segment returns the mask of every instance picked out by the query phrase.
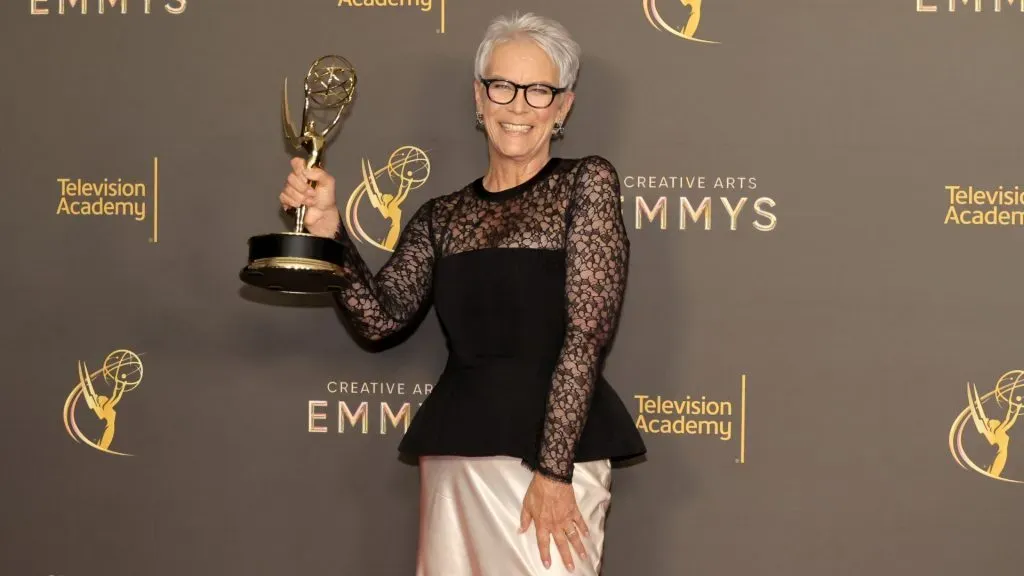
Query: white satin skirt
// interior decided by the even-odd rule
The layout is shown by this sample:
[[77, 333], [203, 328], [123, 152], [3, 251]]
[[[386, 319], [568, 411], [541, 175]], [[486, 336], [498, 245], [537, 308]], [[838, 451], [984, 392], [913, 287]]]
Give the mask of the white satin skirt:
[[538, 547], [534, 523], [522, 534], [518, 534], [523, 500], [534, 474], [517, 459], [509, 457], [465, 457], [434, 456], [420, 458], [421, 493], [419, 539], [416, 576], [597, 576], [600, 572], [604, 543], [604, 526], [611, 495], [611, 468], [609, 460], [575, 463], [573, 486], [581, 513], [590, 531], [589, 537], [581, 536], [589, 556], [582, 559], [571, 549], [575, 570], [569, 573], [552, 538], [550, 548], [551, 569], [544, 568]]

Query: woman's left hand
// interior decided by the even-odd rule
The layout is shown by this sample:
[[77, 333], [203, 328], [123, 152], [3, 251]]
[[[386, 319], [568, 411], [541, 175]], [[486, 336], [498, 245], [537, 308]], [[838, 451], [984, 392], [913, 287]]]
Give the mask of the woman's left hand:
[[524, 499], [521, 515], [520, 533], [524, 533], [529, 527], [531, 521], [535, 523], [537, 541], [541, 557], [545, 567], [551, 568], [550, 541], [552, 537], [565, 565], [571, 571], [575, 569], [569, 543], [581, 557], [586, 557], [586, 550], [580, 537], [589, 536], [589, 530], [578, 507], [572, 485], [549, 479], [535, 472]]

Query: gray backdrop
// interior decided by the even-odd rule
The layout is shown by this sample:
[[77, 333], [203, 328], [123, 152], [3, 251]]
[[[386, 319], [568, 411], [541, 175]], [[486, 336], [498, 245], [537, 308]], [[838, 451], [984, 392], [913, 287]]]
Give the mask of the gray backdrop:
[[[625, 312], [606, 374], [647, 432], [648, 461], [616, 470], [604, 574], [770, 574], [813, 575], [1011, 573], [1017, 569], [1024, 456], [1010, 443], [1005, 465], [990, 472], [1000, 442], [1017, 437], [1014, 370], [1024, 367], [1020, 349], [1019, 188], [1020, 3], [901, 0], [704, 1], [696, 39], [660, 30], [650, 1], [435, 0], [428, 6], [339, 6], [336, 1], [152, 0], [129, 0], [99, 13], [100, 1], [22, 1], [0, 6], [6, 131], [2, 168], [10, 201], [0, 215], [6, 250], [2, 287], [7, 390], [0, 442], [5, 461], [0, 499], [0, 573], [20, 576], [412, 574], [416, 547], [417, 471], [394, 451], [404, 425], [381, 410], [416, 409], [444, 363], [445, 348], [433, 314], [404, 345], [375, 355], [358, 347], [323, 302], [271, 297], [245, 289], [238, 279], [249, 235], [286, 230], [276, 199], [289, 167], [278, 114], [284, 77], [297, 114], [302, 76], [315, 57], [336, 52], [353, 61], [359, 73], [358, 96], [325, 157], [344, 201], [359, 188], [363, 158], [377, 171], [400, 146], [416, 146], [430, 159], [430, 178], [407, 197], [404, 213], [481, 175], [487, 161], [482, 134], [473, 129], [472, 56], [487, 24], [497, 14], [536, 9], [565, 23], [585, 49], [576, 107], [555, 155], [603, 154], [618, 167], [634, 256]], [[117, 349], [137, 354], [143, 373], [128, 372], [111, 443], [101, 446], [104, 424], [80, 396], [79, 361], [99, 394], [111, 396]], [[680, 2], [663, 0], [652, 6], [663, 23], [681, 28], [692, 15]], [[105, 181], [140, 183], [131, 199], [80, 195]], [[382, 239], [385, 221], [364, 200], [355, 209], [368, 239]], [[688, 396], [732, 414], [678, 414]], [[82, 203], [114, 212], [130, 206], [138, 215], [71, 215]], [[359, 250], [375, 270], [387, 251], [364, 241]], [[356, 427], [338, 417], [367, 403]], [[698, 208], [707, 196], [707, 212], [684, 220], [686, 207]], [[383, 192], [397, 188], [384, 172], [377, 180]], [[747, 199], [732, 225], [728, 209]], [[992, 427], [974, 423], [983, 410]]]

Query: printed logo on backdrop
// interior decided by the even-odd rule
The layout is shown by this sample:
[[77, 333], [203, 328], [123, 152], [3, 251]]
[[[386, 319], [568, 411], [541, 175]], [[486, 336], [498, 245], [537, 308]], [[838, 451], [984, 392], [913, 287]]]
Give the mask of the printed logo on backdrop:
[[[948, 185], [944, 187], [948, 195], [948, 207], [945, 212], [944, 224], [962, 226], [1024, 226], [1024, 193], [1019, 186], [1013, 186], [1012, 190], [1002, 186], [994, 188], [983, 188], [970, 185]], [[1020, 1], [1024, 7], [1024, 0]]]
[[78, 360], [77, 380], [64, 402], [63, 417], [66, 432], [76, 442], [110, 455], [131, 456], [120, 448], [122, 435], [117, 434], [116, 420], [126, 394], [137, 389], [143, 378], [143, 366], [139, 355], [129, 350], [117, 349], [108, 354], [100, 368], [90, 371], [87, 361]]
[[[636, 230], [655, 228], [662, 230], [707, 230], [727, 228], [731, 231], [750, 229], [763, 232], [774, 231], [777, 225], [777, 216], [772, 210], [777, 204], [773, 198], [757, 194], [758, 182], [755, 176], [701, 175], [627, 175], [622, 178], [623, 188], [635, 194], [633, 218], [623, 215], [627, 222], [632, 220]], [[624, 210], [630, 204], [622, 197]]]
[[307, 429], [308, 433], [368, 436], [372, 435], [383, 436], [392, 433], [404, 434], [408, 429], [414, 415], [433, 388], [433, 383], [376, 380], [345, 379], [328, 381], [325, 386], [326, 396], [309, 400], [307, 406]]
[[446, 0], [338, 0], [337, 6], [353, 10], [358, 9], [414, 9], [422, 13], [428, 13], [435, 12], [435, 6], [439, 14], [439, 26], [435, 31], [440, 34], [444, 34], [446, 30]]
[[401, 233], [403, 212], [402, 207], [411, 192], [421, 187], [430, 176], [430, 161], [424, 151], [414, 146], [402, 146], [391, 154], [385, 165], [375, 170], [369, 159], [362, 159], [361, 167], [362, 179], [350, 195], [344, 210], [344, 220], [349, 233], [356, 241], [366, 243], [385, 251], [392, 252]]
[[148, 236], [148, 242], [158, 243], [158, 227], [159, 160], [154, 156], [151, 176], [140, 177], [144, 170], [140, 167], [126, 171], [133, 176], [63, 175], [56, 177], [56, 215], [64, 217], [87, 218], [128, 230], [136, 231], [140, 239]]
[[642, 433], [649, 435], [715, 439], [735, 450], [735, 463], [745, 463], [746, 443], [746, 393], [747, 375], [742, 374], [733, 394], [721, 393], [713, 395], [701, 394], [698, 398], [691, 394], [683, 396], [671, 397], [661, 395], [637, 394], [633, 396], [637, 403], [636, 427]]
[[706, 39], [699, 36], [698, 31], [702, 16], [702, 8], [703, 0], [643, 0], [643, 7], [646, 18], [653, 27], [674, 35], [682, 39], [699, 43], [718, 44], [719, 42]]
[[946, 13], [969, 12], [979, 13], [986, 12], [1003, 12], [1004, 4], [1007, 11], [1011, 10], [1015, 3], [1019, 6], [1018, 10], [1024, 14], [1024, 3], [1020, 0], [916, 0], [916, 11], [920, 13]]
[[1010, 452], [1011, 437], [1015, 437], [1017, 431], [1024, 430], [1024, 424], [1018, 428], [1014, 428], [1024, 406], [1024, 370], [1012, 370], [1003, 374], [992, 389], [981, 396], [975, 384], [968, 382], [966, 392], [966, 406], [954, 420], [949, 433], [949, 448], [954, 459], [962, 468], [973, 471], [987, 478], [1013, 483], [1024, 483], [1024, 467], [1017, 463], [1022, 459], [1017, 452]]
[[76, 13], [83, 15], [94, 14], [120, 14], [139, 13], [147, 15], [155, 13], [164, 13], [172, 15], [182, 15], [187, 9], [187, 0], [30, 0], [30, 15], [48, 15], [52, 14], [61, 15]]

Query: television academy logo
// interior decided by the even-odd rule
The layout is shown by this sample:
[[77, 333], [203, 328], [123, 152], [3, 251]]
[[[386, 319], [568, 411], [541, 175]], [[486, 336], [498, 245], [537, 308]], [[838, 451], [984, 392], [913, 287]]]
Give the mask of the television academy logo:
[[[659, 7], [659, 0], [643, 0], [643, 9], [649, 23], [656, 28], [674, 35], [679, 38], [694, 42], [709, 44], [719, 44], [719, 42], [698, 37], [697, 32], [701, 20], [703, 0], [661, 0], [661, 5], [663, 9], [671, 5], [680, 4], [684, 10], [674, 16], [669, 16], [667, 21]], [[677, 25], [671, 25], [668, 20], [677, 21]], [[682, 14], [686, 14], [685, 18]]]
[[[355, 241], [364, 242], [384, 251], [393, 252], [401, 233], [402, 223], [402, 206], [411, 191], [420, 188], [429, 178], [430, 162], [426, 152], [416, 146], [402, 146], [392, 152], [386, 164], [375, 171], [367, 158], [361, 160], [362, 180], [350, 195], [344, 210], [345, 225]], [[376, 212], [371, 221], [364, 222], [361, 218], [365, 200]], [[375, 223], [380, 232], [374, 236], [368, 231]], [[387, 184], [381, 189], [381, 181]]]
[[114, 217], [122, 221], [129, 220], [136, 223], [147, 224], [150, 229], [149, 243], [157, 243], [159, 239], [159, 159], [153, 156], [151, 182], [137, 176], [140, 170], [131, 170], [122, 177], [74, 177], [63, 175], [56, 178], [58, 196], [55, 214], [61, 216], [86, 217]]
[[948, 195], [948, 205], [943, 223], [947, 225], [964, 226], [1024, 226], [1024, 193], [1017, 184], [1010, 189], [1001, 185], [994, 188], [990, 187], [967, 185], [946, 185], [945, 190]]
[[664, 435], [686, 437], [701, 437], [716, 438], [725, 443], [734, 442], [738, 443], [738, 455], [734, 462], [741, 464], [745, 463], [746, 446], [747, 374], [741, 374], [739, 385], [739, 407], [732, 401], [719, 396], [709, 399], [707, 395], [701, 395], [697, 398], [690, 394], [682, 398], [671, 398], [660, 395], [636, 394], [633, 399], [637, 401], [637, 416], [635, 424], [639, 431], [648, 435]]
[[[954, 420], [949, 433], [949, 449], [957, 464], [990, 479], [1013, 483], [1024, 483], [1017, 467], [1007, 472], [1007, 465], [1013, 463], [1009, 458], [1009, 445], [1011, 438], [1011, 431], [1024, 408], [1024, 370], [1009, 370], [1001, 376], [992, 390], [981, 396], [973, 383], [967, 384], [967, 405]], [[979, 439], [996, 448], [994, 452], [982, 444]]]
[[[424, 13], [428, 13], [432, 11], [435, 5], [433, 0], [338, 0], [337, 7], [356, 8], [415, 8]], [[439, 4], [440, 20], [440, 26], [435, 30], [439, 34], [444, 34], [446, 30], [446, 0], [436, 0]]]
[[[125, 393], [135, 390], [142, 381], [143, 366], [139, 355], [129, 350], [117, 349], [108, 354], [100, 369], [90, 372], [85, 362], [79, 360], [77, 382], [67, 397], [64, 405], [63, 418], [67, 433], [75, 441], [107, 454], [125, 456], [132, 455], [111, 448], [115, 439], [117, 411]], [[88, 424], [79, 422], [79, 414], [90, 414], [96, 418], [90, 418]], [[103, 423], [102, 432], [96, 432], [97, 420]], [[88, 410], [80, 409], [82, 399]], [[93, 430], [92, 434], [87, 433], [83, 428]]]

